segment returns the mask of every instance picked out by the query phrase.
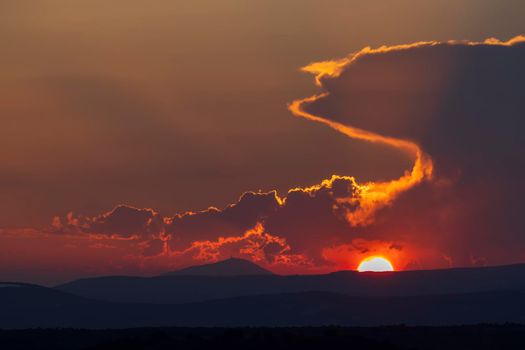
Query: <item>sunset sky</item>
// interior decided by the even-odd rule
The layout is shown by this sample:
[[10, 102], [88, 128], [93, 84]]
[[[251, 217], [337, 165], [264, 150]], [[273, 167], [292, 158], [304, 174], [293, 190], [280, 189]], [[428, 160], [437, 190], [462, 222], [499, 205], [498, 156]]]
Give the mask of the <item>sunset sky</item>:
[[523, 224], [525, 161], [523, 130], [525, 126], [525, 3], [520, 0], [343, 1], [139, 0], [22, 0], [0, 3], [0, 121], [0, 280], [26, 281], [51, 285], [78, 277], [112, 274], [151, 275], [234, 256], [249, 259], [277, 273], [317, 273], [356, 268], [363, 259], [377, 255], [387, 257], [396, 270], [488, 265], [525, 262], [525, 232]]

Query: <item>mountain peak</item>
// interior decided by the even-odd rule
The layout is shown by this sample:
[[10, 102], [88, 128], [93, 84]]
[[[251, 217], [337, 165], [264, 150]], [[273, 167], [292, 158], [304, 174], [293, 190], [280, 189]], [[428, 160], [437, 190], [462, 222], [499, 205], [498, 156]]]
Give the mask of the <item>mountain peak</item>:
[[172, 276], [192, 275], [199, 276], [236, 276], [259, 275], [272, 275], [273, 273], [248, 260], [231, 257], [232, 258], [213, 263], [188, 267], [180, 270], [169, 272], [163, 275]]

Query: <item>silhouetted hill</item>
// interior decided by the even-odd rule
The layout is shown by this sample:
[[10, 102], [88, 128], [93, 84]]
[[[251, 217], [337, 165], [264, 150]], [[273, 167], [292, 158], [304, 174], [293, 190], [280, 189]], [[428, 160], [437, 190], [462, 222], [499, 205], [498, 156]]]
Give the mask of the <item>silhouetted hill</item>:
[[166, 276], [239, 276], [262, 275], [272, 275], [273, 273], [248, 260], [236, 258], [230, 258], [225, 260], [214, 263], [206, 264], [197, 266], [193, 266], [164, 274]]
[[88, 304], [99, 303], [98, 301], [94, 301], [78, 296], [67, 293], [57, 290], [32, 284], [22, 283], [0, 282], [0, 307], [3, 311], [4, 308], [35, 308], [52, 306], [53, 307], [60, 307], [70, 305]]
[[[452, 295], [434, 295], [407, 297], [358, 297], [326, 292], [312, 292], [249, 296], [177, 305], [114, 303], [90, 301], [82, 298], [77, 298], [41, 287], [37, 288], [21, 286], [21, 287], [0, 288], [0, 298], [5, 297], [5, 290], [20, 288], [17, 295], [8, 291], [9, 302], [1, 302], [0, 328], [68, 327], [81, 328], [111, 328], [173, 326], [225, 326], [229, 327], [248, 326], [316, 326], [333, 324], [351, 326], [369, 326], [396, 324], [419, 325], [437, 325], [472, 324], [483, 322], [499, 323], [510, 322], [520, 323], [525, 322], [525, 292], [492, 292]], [[60, 302], [63, 297], [68, 302]]]
[[120, 302], [157, 303], [162, 304], [196, 302], [224, 298], [265, 294], [294, 293], [313, 291], [333, 292], [356, 296], [401, 296], [472, 293], [488, 291], [525, 291], [525, 265], [510, 265], [506, 266], [436, 270], [416, 271], [406, 271], [391, 273], [360, 273], [352, 271], [345, 271], [322, 275], [298, 275], [290, 276], [268, 275], [234, 276], [205, 276], [183, 275], [162, 276], [146, 278], [140, 277], [111, 276], [76, 280], [57, 287], [59, 290], [93, 299]]

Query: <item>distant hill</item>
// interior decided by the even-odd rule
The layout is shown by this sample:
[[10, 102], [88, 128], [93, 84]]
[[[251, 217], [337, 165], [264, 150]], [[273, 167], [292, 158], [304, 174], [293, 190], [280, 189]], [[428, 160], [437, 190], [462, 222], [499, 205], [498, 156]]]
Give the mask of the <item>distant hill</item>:
[[446, 295], [433, 295], [406, 297], [361, 297], [325, 292], [290, 293], [239, 297], [195, 303], [161, 305], [163, 304], [114, 303], [91, 301], [47, 288], [27, 285], [0, 288], [0, 328], [35, 328], [39, 327], [109, 328], [176, 326], [192, 327], [197, 326], [315, 326], [326, 325], [369, 326], [398, 324], [417, 325], [451, 325], [484, 323], [525, 322], [525, 292], [492, 292]]
[[0, 310], [5, 310], [5, 308], [29, 308], [54, 307], [60, 307], [70, 305], [89, 304], [100, 303], [83, 297], [70, 294], [54, 289], [32, 284], [20, 283], [0, 282]]
[[267, 294], [296, 293], [314, 291], [338, 293], [355, 296], [405, 296], [472, 293], [494, 291], [525, 291], [525, 265], [509, 265], [507, 266], [418, 271], [406, 271], [391, 273], [361, 273], [353, 271], [345, 271], [322, 275], [302, 275], [284, 276], [268, 274], [252, 275], [226, 276], [191, 275], [181, 274], [145, 278], [141, 277], [112, 276], [77, 280], [55, 287], [59, 290], [88, 298], [116, 302], [149, 303], [167, 304], [195, 302], [234, 297]]
[[236, 258], [229, 258], [229, 259], [214, 263], [188, 267], [183, 269], [166, 273], [165, 276], [244, 276], [267, 275], [272, 275], [273, 273], [248, 260]]

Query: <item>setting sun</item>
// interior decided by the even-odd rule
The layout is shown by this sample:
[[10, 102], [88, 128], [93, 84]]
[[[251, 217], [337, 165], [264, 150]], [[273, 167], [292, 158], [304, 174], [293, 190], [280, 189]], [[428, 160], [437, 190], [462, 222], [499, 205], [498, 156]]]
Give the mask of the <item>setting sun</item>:
[[363, 260], [359, 265], [357, 269], [360, 272], [364, 272], [368, 271], [377, 272], [394, 271], [392, 264], [386, 259], [382, 257], [372, 256], [374, 257], [369, 257]]

